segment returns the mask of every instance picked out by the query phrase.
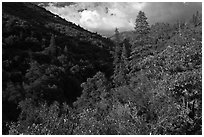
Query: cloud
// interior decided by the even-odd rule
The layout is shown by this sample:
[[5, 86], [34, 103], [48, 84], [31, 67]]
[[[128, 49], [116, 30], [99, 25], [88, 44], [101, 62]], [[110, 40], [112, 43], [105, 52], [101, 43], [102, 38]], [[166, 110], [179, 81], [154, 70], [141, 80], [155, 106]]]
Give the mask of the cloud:
[[112, 31], [113, 32], [116, 27], [120, 28], [121, 31], [133, 29], [134, 25], [134, 18], [136, 18], [136, 16], [137, 12], [143, 8], [146, 4], [144, 3], [128, 3], [122, 2], [118, 3], [118, 2], [114, 3], [114, 2], [109, 3], [97, 2], [86, 2], [82, 3], [76, 3], [69, 5], [57, 4], [61, 6], [62, 7], [56, 6], [56, 3], [50, 3], [48, 7], [47, 5], [45, 8], [56, 14], [57, 14], [69, 21], [73, 22], [91, 31], [98, 32]]
[[51, 3], [45, 7], [47, 9], [54, 13], [59, 15], [67, 20], [75, 23], [91, 31], [100, 33], [106, 35], [112, 35], [114, 32], [114, 28], [118, 27], [120, 31], [134, 30], [134, 23], [137, 15], [140, 10], [144, 11], [147, 17], [150, 24], [153, 24], [157, 22], [170, 22], [168, 23], [174, 22], [178, 20], [185, 20], [192, 16], [197, 10], [202, 11], [202, 3], [185, 3], [181, 2], [179, 3], [173, 2], [175, 3], [169, 2], [154, 2], [150, 3], [136, 2], [82, 2], [80, 3], [59, 3], [61, 4]]
[[79, 21], [80, 21], [80, 25], [81, 23], [83, 27], [84, 26], [90, 28], [90, 29], [93, 28], [95, 29], [101, 26], [101, 17], [99, 13], [95, 10], [93, 11], [85, 10], [81, 12], [81, 17]]
[[164, 22], [173, 23], [177, 21], [178, 20], [189, 20], [192, 16], [197, 10], [201, 12], [202, 12], [202, 4], [200, 3], [196, 3], [190, 2], [192, 3], [174, 2], [167, 2], [161, 3], [163, 2], [160, 2], [156, 3], [147, 3], [145, 8], [143, 10], [146, 14], [147, 18], [148, 16], [148, 22], [149, 20], [150, 24], [153, 24], [157, 22]]

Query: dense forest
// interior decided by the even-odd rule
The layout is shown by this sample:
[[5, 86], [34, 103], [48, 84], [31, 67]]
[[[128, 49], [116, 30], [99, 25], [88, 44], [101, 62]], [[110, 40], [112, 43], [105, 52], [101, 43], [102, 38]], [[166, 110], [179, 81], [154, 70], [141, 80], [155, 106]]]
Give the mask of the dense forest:
[[202, 42], [202, 19], [201, 13], [197, 12], [187, 21], [178, 20], [177, 23], [172, 24], [164, 23], [157, 23], [150, 26], [148, 22], [145, 13], [141, 11], [136, 15], [134, 31], [124, 32], [120, 33], [118, 28], [115, 29], [115, 35], [109, 38], [105, 38], [98, 34], [90, 32], [76, 24], [69, 22], [37, 5], [34, 3], [8, 3], [2, 2], [2, 129], [2, 134], [6, 134], [17, 135], [21, 134], [28, 135], [78, 135], [202, 135]]

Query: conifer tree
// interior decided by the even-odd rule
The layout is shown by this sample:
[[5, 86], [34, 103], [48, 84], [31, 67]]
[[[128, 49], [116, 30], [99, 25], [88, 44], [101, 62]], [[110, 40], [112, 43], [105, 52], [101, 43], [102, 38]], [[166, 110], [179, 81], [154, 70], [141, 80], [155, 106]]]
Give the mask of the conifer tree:
[[44, 38], [42, 38], [41, 43], [43, 50], [46, 46], [46, 39]]
[[121, 56], [121, 63], [122, 63], [124, 68], [126, 69], [128, 66], [129, 62], [128, 61], [128, 56], [129, 58], [128, 53], [128, 49], [125, 43], [124, 42]]
[[113, 78], [114, 78], [113, 80], [116, 87], [123, 85], [127, 83], [127, 74], [129, 70], [129, 60], [128, 60], [130, 53], [130, 45], [127, 39], [126, 39], [119, 45], [122, 47], [121, 52], [119, 56], [119, 60], [116, 65], [114, 70], [114, 74]]
[[123, 42], [123, 47], [121, 55], [121, 66], [120, 73], [123, 74], [123, 80], [122, 80], [124, 84], [126, 84], [128, 80], [127, 77], [128, 79], [127, 75], [129, 71], [129, 65], [130, 67], [129, 63], [130, 51], [130, 46], [131, 46], [128, 40], [126, 38]]
[[112, 79], [113, 77], [113, 81], [116, 86], [118, 82], [117, 83], [118, 79], [118, 75], [120, 70], [120, 62], [121, 50], [120, 41], [118, 28], [116, 28], [115, 31], [115, 38], [116, 36], [115, 45], [114, 59], [113, 63], [114, 67], [114, 73]]
[[119, 61], [120, 51], [121, 53], [120, 41], [119, 32], [117, 27], [115, 30], [115, 38], [116, 36], [115, 45], [114, 59], [114, 66], [116, 66], [116, 65]]
[[128, 56], [127, 49], [125, 44], [123, 44], [123, 47], [121, 56], [121, 60], [119, 69], [118, 78], [119, 76], [119, 81], [120, 85], [122, 85], [126, 84], [127, 80], [128, 67], [129, 63], [128, 60]]
[[115, 39], [116, 43], [117, 43], [121, 42], [120, 41], [119, 31], [117, 27], [115, 30], [115, 35], [116, 41]]
[[57, 52], [57, 48], [55, 42], [55, 36], [52, 34], [50, 41], [50, 46], [49, 44], [50, 49], [50, 53], [52, 56], [56, 56]]
[[[129, 39], [124, 39], [123, 43], [123, 47], [122, 54], [126, 54], [125, 55], [127, 59], [128, 60], [130, 56], [131, 50], [131, 45]], [[123, 51], [124, 51], [124, 52], [123, 53]]]
[[64, 52], [65, 54], [68, 53], [67, 45], [66, 47], [65, 45]]
[[148, 35], [150, 31], [150, 29], [149, 25], [147, 21], [147, 17], [146, 17], [144, 12], [140, 11], [139, 12], [136, 19], [135, 24], [135, 28], [136, 40], [134, 44], [133, 46], [132, 44], [131, 53], [131, 62], [130, 60], [131, 64], [131, 69], [135, 71], [136, 65], [139, 60], [143, 55], [143, 52], [145, 52], [145, 50], [148, 50], [146, 46], [147, 45], [149, 44], [149, 37]]
[[197, 26], [202, 24], [202, 16], [201, 15], [197, 10], [196, 14], [193, 14], [192, 19], [190, 21], [191, 24], [196, 27]]
[[140, 35], [141, 36], [143, 36], [149, 33], [150, 30], [149, 25], [147, 21], [147, 17], [146, 17], [144, 12], [140, 11], [139, 12], [136, 19], [135, 24], [135, 29], [136, 33]]

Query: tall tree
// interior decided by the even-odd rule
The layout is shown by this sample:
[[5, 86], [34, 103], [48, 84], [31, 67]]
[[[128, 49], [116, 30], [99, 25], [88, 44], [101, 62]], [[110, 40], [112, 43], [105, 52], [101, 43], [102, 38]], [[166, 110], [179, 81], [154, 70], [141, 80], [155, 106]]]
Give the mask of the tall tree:
[[67, 54], [68, 52], [67, 46], [65, 46], [64, 49], [64, 53]]
[[146, 17], [144, 12], [140, 11], [139, 12], [136, 19], [135, 24], [135, 28], [136, 40], [134, 44], [132, 45], [131, 54], [131, 69], [134, 70], [135, 70], [136, 66], [137, 63], [139, 59], [140, 59], [144, 56], [146, 55], [146, 51], [149, 50], [147, 45], [149, 44], [149, 37], [148, 35], [150, 31], [150, 29], [149, 25], [147, 21], [147, 17]]
[[49, 44], [50, 49], [50, 53], [52, 56], [56, 56], [57, 52], [57, 48], [55, 42], [55, 36], [52, 34], [50, 41], [50, 46]]
[[193, 14], [192, 19], [191, 17], [190, 24], [191, 24], [196, 27], [197, 26], [202, 24], [202, 16], [197, 10], [196, 14]]
[[126, 78], [128, 78], [127, 75], [129, 71], [129, 62], [130, 50], [130, 46], [131, 46], [128, 40], [126, 39], [125, 39], [122, 44], [123, 47], [122, 48], [121, 58], [120, 65], [120, 70], [119, 75], [123, 76], [120, 78], [122, 78], [121, 81], [122, 82], [121, 85], [127, 84], [128, 79]]
[[115, 31], [116, 41], [115, 39], [115, 44], [114, 59], [113, 63], [114, 67], [114, 72], [113, 77], [112, 77], [115, 84], [116, 86], [117, 84], [116, 85], [117, 82], [115, 81], [118, 81], [117, 78], [118, 75], [120, 70], [120, 63], [121, 49], [120, 40], [118, 28], [116, 28]]
[[116, 41], [115, 39], [116, 43], [118, 43], [120, 42], [119, 30], [117, 27], [115, 30], [115, 35]]
[[114, 59], [114, 66], [116, 66], [116, 65], [119, 61], [120, 52], [121, 52], [120, 42], [119, 31], [117, 27], [115, 30], [116, 41], [115, 39], [115, 46]]
[[88, 78], [86, 82], [81, 84], [81, 87], [83, 87], [82, 95], [78, 99], [74, 104], [80, 110], [86, 109], [89, 108], [95, 108], [102, 100], [106, 98], [106, 97], [109, 93], [108, 86], [108, 82], [105, 76], [102, 72], [98, 72], [93, 78]]
[[130, 56], [131, 50], [131, 45], [129, 39], [124, 39], [122, 44], [123, 44], [122, 48], [123, 46], [122, 53], [123, 54], [125, 54], [125, 56], [127, 59], [128, 60]]
[[135, 30], [138, 35], [143, 36], [148, 34], [149, 33], [150, 29], [149, 25], [147, 21], [147, 17], [146, 17], [144, 12], [140, 11], [139, 12], [136, 19], [135, 24]]
[[121, 47], [120, 54], [118, 56], [118, 61], [115, 65], [114, 73], [113, 77], [113, 81], [115, 85], [115, 87], [117, 87], [123, 85], [127, 83], [127, 74], [129, 70], [129, 62], [128, 58], [129, 60], [130, 50], [130, 44], [128, 40], [126, 38], [124, 41], [120, 43], [120, 49]]

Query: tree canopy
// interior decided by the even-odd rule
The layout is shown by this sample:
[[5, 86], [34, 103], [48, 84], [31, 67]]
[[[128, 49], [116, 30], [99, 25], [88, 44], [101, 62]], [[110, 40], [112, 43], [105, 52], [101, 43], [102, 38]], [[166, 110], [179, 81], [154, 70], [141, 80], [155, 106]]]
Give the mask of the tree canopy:
[[188, 22], [183, 23], [179, 20], [179, 24], [156, 23], [150, 26], [144, 12], [139, 11], [135, 22], [135, 30], [131, 33], [131, 38], [122, 38], [121, 32], [116, 27], [114, 41], [94, 33], [92, 33], [57, 16], [32, 3], [3, 3], [2, 52], [2, 118], [3, 134], [22, 135], [202, 135], [202, 129], [202, 25], [201, 14], [196, 12]]

